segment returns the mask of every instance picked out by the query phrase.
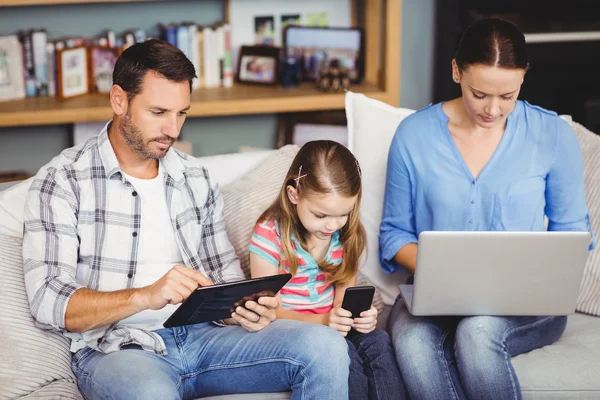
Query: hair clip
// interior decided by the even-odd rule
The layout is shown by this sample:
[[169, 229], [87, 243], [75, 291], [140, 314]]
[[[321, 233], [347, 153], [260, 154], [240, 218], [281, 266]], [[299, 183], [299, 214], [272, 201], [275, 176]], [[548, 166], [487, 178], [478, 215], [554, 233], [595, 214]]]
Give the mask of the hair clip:
[[362, 180], [362, 172], [358, 161], [355, 157], [355, 161], [356, 165], [359, 175], [359, 176]]
[[296, 182], [296, 186], [298, 186], [299, 182], [300, 179], [308, 175], [306, 174], [302, 175], [302, 165], [300, 165], [298, 175], [298, 177], [293, 180]]

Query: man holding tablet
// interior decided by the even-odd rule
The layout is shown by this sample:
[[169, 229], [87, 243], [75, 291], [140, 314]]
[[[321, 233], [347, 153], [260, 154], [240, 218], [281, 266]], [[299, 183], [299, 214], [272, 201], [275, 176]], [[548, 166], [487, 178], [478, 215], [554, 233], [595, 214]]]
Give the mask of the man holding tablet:
[[[274, 321], [277, 298], [265, 296], [235, 309], [228, 321], [163, 328], [164, 322], [197, 287], [245, 279], [225, 232], [222, 198], [208, 171], [193, 159], [170, 148], [182, 128], [190, 102], [191, 83], [196, 71], [183, 52], [166, 42], [151, 40], [129, 47], [116, 62], [110, 99], [114, 117], [98, 135], [83, 145], [68, 149], [40, 170], [32, 182], [25, 207], [25, 230], [23, 247], [25, 282], [34, 320], [41, 329], [58, 330], [72, 340], [73, 368], [80, 389], [87, 399], [190, 399], [228, 393], [275, 392], [293, 390], [292, 398], [346, 398], [349, 360], [344, 338], [328, 327], [292, 321]], [[269, 335], [258, 332], [271, 325]]]

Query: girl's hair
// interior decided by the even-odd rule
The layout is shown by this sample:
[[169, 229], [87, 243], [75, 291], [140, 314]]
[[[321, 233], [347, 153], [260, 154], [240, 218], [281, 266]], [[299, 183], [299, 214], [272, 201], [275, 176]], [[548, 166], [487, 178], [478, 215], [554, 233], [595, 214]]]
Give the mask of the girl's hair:
[[468, 27], [462, 36], [454, 58], [460, 70], [465, 71], [470, 65], [480, 64], [510, 69], [529, 69], [529, 58], [524, 35], [513, 23], [497, 18], [486, 18], [478, 21]]
[[298, 152], [288, 171], [283, 185], [277, 198], [259, 218], [258, 223], [268, 220], [278, 221], [283, 251], [283, 258], [289, 261], [292, 275], [296, 273], [298, 265], [297, 257], [290, 238], [295, 237], [302, 247], [306, 250], [309, 234], [299, 220], [294, 204], [288, 199], [287, 185], [295, 187], [300, 198], [314, 194], [337, 194], [343, 197], [357, 196], [356, 204], [349, 214], [347, 223], [340, 229], [339, 238], [345, 252], [341, 265], [332, 265], [324, 261], [319, 261], [319, 268], [326, 274], [328, 281], [341, 284], [346, 283], [358, 273], [359, 258], [363, 251], [366, 243], [366, 234], [359, 218], [359, 214], [362, 192], [360, 167], [354, 155], [344, 146], [336, 142], [325, 140], [307, 142]]

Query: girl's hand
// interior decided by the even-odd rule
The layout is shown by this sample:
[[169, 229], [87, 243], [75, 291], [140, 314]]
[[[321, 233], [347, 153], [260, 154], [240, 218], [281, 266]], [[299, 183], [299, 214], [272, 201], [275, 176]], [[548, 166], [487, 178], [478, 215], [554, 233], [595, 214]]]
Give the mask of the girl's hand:
[[376, 328], [378, 312], [376, 308], [372, 306], [369, 310], [361, 312], [360, 317], [353, 320], [351, 327], [355, 329], [357, 332], [366, 334], [372, 332]]
[[350, 311], [342, 309], [340, 306], [334, 308], [330, 311], [329, 316], [328, 326], [329, 326], [335, 329], [339, 332], [345, 337], [351, 329], [353, 323], [352, 314]]

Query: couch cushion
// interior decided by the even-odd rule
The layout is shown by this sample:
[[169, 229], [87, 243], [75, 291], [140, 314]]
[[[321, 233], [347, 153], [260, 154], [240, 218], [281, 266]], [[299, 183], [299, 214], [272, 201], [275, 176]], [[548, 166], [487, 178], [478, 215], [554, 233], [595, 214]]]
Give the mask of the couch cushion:
[[10, 398], [32, 394], [30, 398], [56, 398], [81, 399], [71, 368], [71, 356], [68, 339], [57, 333], [41, 331], [34, 326], [24, 286], [21, 239], [10, 237], [0, 234], [0, 394], [0, 398]]
[[346, 112], [348, 123], [349, 147], [360, 162], [362, 172], [363, 188], [363, 196], [361, 204], [361, 220], [367, 233], [367, 251], [362, 263], [361, 270], [364, 275], [373, 282], [381, 291], [385, 304], [392, 305], [399, 292], [398, 285], [405, 282], [408, 273], [404, 271], [398, 271], [390, 275], [384, 273], [379, 263], [378, 255], [379, 247], [378, 240], [379, 230], [382, 214], [388, 154], [392, 139], [400, 122], [415, 111], [401, 108], [395, 108], [385, 103], [371, 99], [361, 94], [348, 92], [346, 96]]
[[24, 206], [28, 189], [33, 179], [33, 177], [13, 185], [5, 190], [0, 192], [0, 233], [9, 236], [17, 238], [22, 238], [23, 234], [23, 222]]
[[[580, 124], [573, 122], [572, 126], [579, 141], [583, 156], [586, 197], [594, 232], [600, 235], [600, 159], [598, 156], [600, 153], [600, 136], [588, 130]], [[577, 304], [577, 310], [589, 314], [600, 316], [600, 245], [597, 245], [595, 249], [589, 255], [584, 272], [579, 296]]]
[[[280, 190], [290, 165], [300, 147], [293, 145], [287, 145], [275, 152], [244, 176], [237, 180], [220, 188], [224, 202], [224, 213], [228, 237], [234, 248], [239, 259], [243, 270], [246, 276], [250, 277], [248, 245], [257, 220], [260, 215], [276, 198]], [[219, 168], [216, 164], [213, 169]]]
[[516, 357], [512, 361], [520, 382], [524, 400], [585, 399], [600, 399], [600, 343], [600, 318], [577, 313], [569, 317], [566, 330], [561, 339], [552, 345], [544, 347]]

